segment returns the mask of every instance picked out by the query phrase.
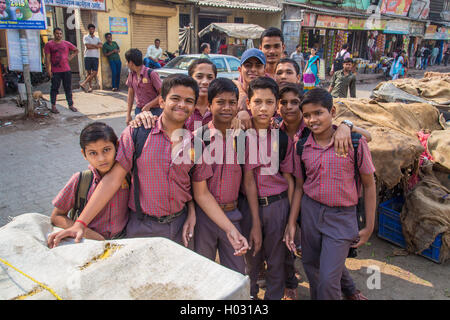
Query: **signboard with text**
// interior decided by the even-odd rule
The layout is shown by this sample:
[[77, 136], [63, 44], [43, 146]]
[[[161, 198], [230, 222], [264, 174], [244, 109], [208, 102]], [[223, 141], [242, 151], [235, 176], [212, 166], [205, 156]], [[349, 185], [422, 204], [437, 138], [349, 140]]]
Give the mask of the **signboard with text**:
[[342, 29], [347, 29], [348, 25], [348, 19], [344, 17], [340, 17], [328, 16], [319, 15], [317, 18], [316, 24], [316, 28], [321, 28]]
[[128, 27], [127, 18], [115, 17], [109, 17], [110, 31], [111, 34], [128, 34]]
[[0, 29], [29, 29], [42, 30], [46, 29], [46, 18], [44, 0], [40, 1], [36, 0], [0, 0]]
[[79, 9], [93, 10], [106, 11], [106, 0], [52, 0], [46, 0], [46, 5], [64, 7], [81, 8]]
[[380, 11], [383, 14], [389, 14], [396, 15], [405, 16], [407, 15], [412, 2], [412, 0], [383, 0], [382, 3]]
[[8, 54], [9, 69], [13, 71], [23, 71], [23, 62], [22, 51], [21, 43], [27, 46], [28, 51], [27, 62], [29, 63], [31, 72], [42, 72], [41, 51], [40, 34], [40, 30], [26, 30], [27, 35], [27, 39], [20, 39], [19, 30], [7, 30]]

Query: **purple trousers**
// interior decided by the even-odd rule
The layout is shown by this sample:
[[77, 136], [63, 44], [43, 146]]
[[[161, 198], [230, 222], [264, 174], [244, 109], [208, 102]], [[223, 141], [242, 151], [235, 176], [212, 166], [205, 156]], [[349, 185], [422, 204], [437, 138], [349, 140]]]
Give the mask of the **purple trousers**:
[[310, 286], [310, 295], [312, 300], [341, 300], [341, 287], [346, 295], [354, 293], [355, 286], [345, 266], [345, 262], [351, 245], [358, 237], [358, 227], [356, 215], [356, 206], [350, 207], [329, 207], [318, 202], [312, 199], [305, 194], [302, 199], [301, 206], [301, 230], [302, 260], [305, 272], [308, 278]]
[[[195, 252], [206, 257], [213, 261], [215, 261], [217, 250], [219, 254], [220, 264], [239, 273], [245, 274], [245, 262], [243, 256], [234, 256], [234, 250], [225, 232], [216, 225], [206, 214], [200, 207], [196, 205], [196, 223], [195, 227], [194, 248]], [[242, 232], [240, 223], [242, 219], [242, 213], [237, 209], [225, 213], [230, 220], [240, 232]]]
[[[268, 206], [259, 206], [259, 213], [262, 229], [262, 246], [260, 251], [253, 257], [253, 250], [249, 251], [245, 256], [247, 264], [247, 272], [250, 278], [250, 295], [256, 297], [259, 290], [257, 283], [257, 279], [262, 265], [265, 260], [267, 264], [265, 300], [281, 300], [284, 294], [285, 282], [285, 265], [286, 255], [288, 251], [283, 240], [285, 229], [288, 219], [290, 207], [288, 197], [269, 204]], [[244, 216], [241, 224], [244, 236], [248, 239], [252, 225], [251, 213], [246, 198], [240, 197], [239, 208]]]

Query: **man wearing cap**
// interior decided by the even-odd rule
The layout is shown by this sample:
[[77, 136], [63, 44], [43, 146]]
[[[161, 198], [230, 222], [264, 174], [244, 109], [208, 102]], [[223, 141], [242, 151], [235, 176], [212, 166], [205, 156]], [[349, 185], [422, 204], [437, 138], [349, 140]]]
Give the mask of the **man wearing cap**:
[[330, 86], [328, 90], [334, 98], [346, 98], [350, 88], [350, 97], [355, 98], [356, 96], [356, 78], [352, 71], [353, 66], [353, 62], [352, 58], [346, 58], [343, 63], [343, 69], [335, 72], [332, 77]]
[[241, 59], [241, 65], [238, 69], [240, 73], [238, 80], [234, 80], [234, 82], [237, 86], [239, 90], [239, 100], [238, 104], [240, 112], [238, 113], [238, 117], [243, 123], [247, 128], [250, 121], [250, 115], [248, 111], [246, 103], [247, 99], [247, 92], [250, 82], [258, 77], [262, 77], [266, 76], [265, 71], [266, 59], [264, 54], [260, 49], [252, 48], [247, 50], [242, 54]]

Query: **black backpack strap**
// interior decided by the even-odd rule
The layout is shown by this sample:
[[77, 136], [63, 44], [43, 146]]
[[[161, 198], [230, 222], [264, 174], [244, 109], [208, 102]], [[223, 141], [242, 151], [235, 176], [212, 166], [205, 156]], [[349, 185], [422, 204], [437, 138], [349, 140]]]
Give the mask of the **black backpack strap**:
[[303, 130], [299, 139], [297, 142], [296, 148], [297, 150], [297, 154], [300, 158], [300, 162], [303, 176], [304, 182], [306, 179], [306, 171], [302, 158], [303, 151], [304, 145], [306, 142], [311, 132], [309, 128], [305, 127]]
[[79, 177], [78, 184], [76, 190], [74, 207], [70, 210], [69, 214], [69, 218], [74, 221], [79, 217], [79, 215], [83, 210], [87, 202], [87, 197], [88, 193], [93, 181], [93, 174], [91, 170], [86, 170], [79, 173]]
[[360, 140], [362, 136], [361, 134], [354, 132], [352, 132], [351, 135], [352, 143], [354, 150], [354, 173], [357, 189], [359, 193], [360, 179], [359, 169], [358, 160], [358, 149]]
[[132, 170], [134, 190], [134, 195], [135, 209], [136, 213], [143, 214], [141, 207], [139, 193], [140, 195], [140, 187], [137, 160], [141, 155], [144, 146], [149, 134], [152, 129], [147, 129], [142, 126], [133, 130], [132, 136], [134, 144], [133, 165]]
[[286, 132], [282, 130], [279, 130], [279, 166], [283, 162], [286, 156], [289, 142], [289, 138]]

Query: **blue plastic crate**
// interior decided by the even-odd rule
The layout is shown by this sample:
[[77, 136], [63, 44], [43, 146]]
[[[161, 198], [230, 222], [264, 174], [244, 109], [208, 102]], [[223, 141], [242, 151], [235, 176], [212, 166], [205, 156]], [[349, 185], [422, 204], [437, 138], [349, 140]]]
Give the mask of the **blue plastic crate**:
[[[402, 231], [402, 227], [400, 219], [400, 215], [404, 201], [403, 197], [399, 196], [386, 201], [380, 204], [378, 208], [379, 218], [379, 222], [378, 237], [393, 243], [403, 248], [407, 246]], [[421, 255], [435, 262], [440, 263], [440, 250], [442, 243], [442, 234], [439, 234], [429, 248], [423, 251]]]

